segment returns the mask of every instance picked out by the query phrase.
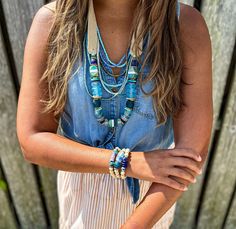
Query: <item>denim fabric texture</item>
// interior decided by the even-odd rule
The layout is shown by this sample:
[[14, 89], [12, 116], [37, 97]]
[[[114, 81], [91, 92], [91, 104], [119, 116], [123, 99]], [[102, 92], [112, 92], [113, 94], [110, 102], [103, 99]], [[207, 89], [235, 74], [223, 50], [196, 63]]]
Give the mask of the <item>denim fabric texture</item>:
[[[117, 146], [121, 148], [130, 148], [131, 151], [151, 151], [157, 149], [166, 149], [174, 142], [173, 125], [172, 117], [168, 117], [167, 122], [163, 125], [156, 127], [157, 120], [155, 114], [152, 102], [152, 96], [146, 97], [141, 90], [139, 83], [137, 81], [137, 95], [133, 111], [128, 121], [123, 127], [119, 125], [113, 133], [108, 127], [101, 124], [95, 119], [94, 110], [92, 99], [87, 92], [85, 86], [85, 82], [91, 95], [92, 92], [89, 69], [89, 62], [87, 56], [83, 56], [83, 61], [86, 57], [87, 66], [84, 66], [84, 61], [82, 62], [77, 61], [74, 66], [68, 83], [67, 102], [61, 115], [59, 125], [62, 135], [77, 142], [91, 146], [100, 148], [113, 149]], [[110, 100], [102, 100], [101, 104], [105, 118], [118, 118], [123, 113], [126, 101], [125, 88], [121, 94]], [[131, 195], [134, 204], [138, 201], [140, 189], [139, 188], [139, 179], [128, 177], [125, 180]], [[109, 84], [115, 84], [123, 82], [125, 76], [120, 76], [116, 79], [103, 71], [103, 75]], [[151, 90], [153, 85], [152, 80], [143, 85], [143, 89], [147, 92]], [[109, 98], [112, 96], [102, 87], [103, 98]], [[143, 71], [147, 73], [149, 69], [147, 65]], [[145, 38], [144, 47], [144, 52], [147, 41]], [[84, 74], [86, 74], [86, 83], [84, 80]], [[177, 11], [179, 16], [179, 3], [178, 6]], [[121, 72], [125, 69], [123, 68]]]

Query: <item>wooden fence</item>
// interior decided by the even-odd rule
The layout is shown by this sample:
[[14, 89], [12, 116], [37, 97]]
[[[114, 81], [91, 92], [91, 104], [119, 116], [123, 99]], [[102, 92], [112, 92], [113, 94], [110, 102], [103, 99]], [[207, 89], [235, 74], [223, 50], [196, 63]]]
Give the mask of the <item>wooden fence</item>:
[[[213, 76], [214, 110], [214, 124], [209, 155], [202, 175], [198, 177], [197, 183], [190, 186], [189, 190], [182, 195], [178, 202], [174, 222], [172, 228], [181, 229], [188, 229], [195, 228], [200, 229], [236, 228], [236, 150], [236, 84], [235, 57], [236, 9], [234, 0], [200, 0], [190, 1], [184, 2], [193, 6], [201, 11], [207, 23], [211, 35], [213, 51]], [[56, 187], [56, 171], [31, 164], [24, 160], [17, 140], [15, 126], [17, 99], [20, 86], [23, 60], [23, 50], [27, 34], [34, 14], [45, 2], [44, 0], [0, 0], [0, 129], [0, 229], [11, 229], [18, 228], [31, 229], [58, 228], [57, 222], [58, 218], [58, 207]]]

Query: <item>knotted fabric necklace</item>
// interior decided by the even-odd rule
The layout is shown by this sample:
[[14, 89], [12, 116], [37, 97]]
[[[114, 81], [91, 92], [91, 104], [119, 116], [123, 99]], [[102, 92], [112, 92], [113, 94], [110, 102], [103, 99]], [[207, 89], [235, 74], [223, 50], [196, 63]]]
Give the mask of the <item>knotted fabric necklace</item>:
[[[84, 43], [84, 50], [86, 47], [90, 65], [89, 69], [91, 81], [92, 94], [94, 109], [95, 116], [98, 122], [102, 124], [107, 126], [112, 129], [118, 125], [123, 125], [127, 122], [131, 115], [136, 97], [137, 91], [136, 85], [138, 76], [138, 64], [137, 57], [134, 52], [134, 36], [132, 37], [130, 49], [130, 58], [127, 58], [126, 65], [125, 78], [120, 88], [117, 92], [113, 92], [109, 90], [106, 83], [103, 81], [101, 71], [101, 64], [99, 52], [100, 48], [99, 39], [100, 34], [97, 25], [96, 17], [94, 11], [93, 0], [89, 0], [88, 24], [88, 28], [87, 43]], [[114, 95], [109, 99], [113, 98], [122, 92], [125, 87], [126, 99], [126, 105], [123, 113], [120, 118], [114, 119], [108, 119], [104, 117], [103, 110], [101, 106], [101, 102], [102, 98], [102, 87], [108, 92]], [[143, 40], [139, 43], [140, 50], [138, 56], [142, 54], [142, 48]], [[140, 24], [138, 28], [140, 28]], [[115, 66], [115, 64], [112, 65]]]

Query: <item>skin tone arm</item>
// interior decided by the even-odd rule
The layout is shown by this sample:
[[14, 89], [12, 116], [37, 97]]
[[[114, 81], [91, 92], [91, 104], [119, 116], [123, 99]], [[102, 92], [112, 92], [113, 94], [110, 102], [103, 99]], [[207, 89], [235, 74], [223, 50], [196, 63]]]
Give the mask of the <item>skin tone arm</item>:
[[58, 125], [59, 123], [55, 122], [52, 114], [40, 114], [41, 107], [42, 105], [38, 102], [46, 85], [39, 85], [39, 79], [45, 70], [47, 57], [45, 48], [47, 39], [53, 18], [53, 12], [45, 8], [41, 8], [35, 16], [26, 42], [24, 57], [23, 73], [17, 111], [17, 133], [22, 151], [26, 160], [32, 163], [39, 164], [43, 166], [61, 170], [74, 172], [79, 171], [84, 172], [109, 173], [108, 167], [107, 167], [111, 150], [96, 148], [84, 145], [56, 134]]
[[[180, 26], [181, 30], [182, 50], [184, 58], [184, 64], [183, 79], [188, 83], [193, 83], [189, 86], [182, 85], [182, 89], [184, 101], [187, 105], [186, 109], [178, 114], [178, 117], [174, 121], [175, 149], [186, 148], [192, 149], [202, 155], [201, 168], [207, 156], [212, 124], [213, 114], [212, 91], [212, 67], [211, 62], [212, 58], [211, 53], [211, 43], [207, 27], [203, 18], [199, 12], [192, 7], [182, 4], [181, 9]], [[122, 228], [143, 228], [147, 229], [152, 227], [167, 211], [177, 200], [181, 196], [183, 192], [158, 183], [153, 183], [146, 195], [134, 212], [129, 218], [126, 223]], [[185, 184], [189, 185], [189, 182], [180, 178], [174, 178], [177, 180]]]

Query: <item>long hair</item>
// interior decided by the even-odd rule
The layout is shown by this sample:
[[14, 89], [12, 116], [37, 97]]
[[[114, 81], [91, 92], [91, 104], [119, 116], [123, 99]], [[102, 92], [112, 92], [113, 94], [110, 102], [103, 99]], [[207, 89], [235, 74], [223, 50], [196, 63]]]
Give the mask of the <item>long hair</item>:
[[[145, 65], [150, 65], [150, 70], [144, 79], [140, 76], [141, 89], [146, 96], [153, 96], [153, 105], [157, 119], [160, 125], [166, 122], [168, 115], [175, 116], [183, 105], [180, 89], [182, 66], [181, 52], [179, 42], [179, 24], [176, 11], [177, 0], [140, 0], [137, 5], [130, 35], [130, 42], [133, 33], [135, 38], [134, 48], [136, 53], [139, 51], [139, 43], [146, 33], [150, 33], [150, 37], [144, 54], [144, 58], [141, 64], [141, 76]], [[43, 112], [53, 112], [54, 118], [61, 113], [64, 107], [67, 97], [67, 88], [68, 80], [71, 75], [72, 68], [78, 58], [81, 58], [83, 41], [86, 28], [89, 0], [57, 0], [55, 13], [47, 44], [48, 57], [46, 70], [42, 76], [40, 82], [45, 81], [47, 85], [46, 92], [47, 98], [39, 100], [44, 103]], [[154, 89], [150, 92], [144, 92], [142, 85], [149, 80], [153, 80], [154, 84]], [[142, 17], [144, 20], [143, 26], [138, 31], [138, 25]]]

